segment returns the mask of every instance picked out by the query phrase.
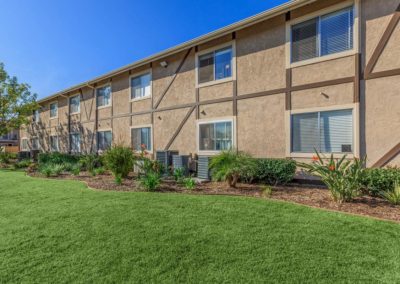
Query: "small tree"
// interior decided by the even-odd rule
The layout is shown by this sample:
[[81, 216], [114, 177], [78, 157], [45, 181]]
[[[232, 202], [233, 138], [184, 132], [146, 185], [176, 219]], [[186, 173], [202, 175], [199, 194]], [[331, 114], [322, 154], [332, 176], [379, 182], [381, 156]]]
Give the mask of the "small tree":
[[134, 161], [134, 156], [131, 149], [127, 147], [121, 146], [113, 146], [105, 152], [104, 156], [104, 160], [107, 167], [113, 174], [117, 178], [126, 178], [133, 169]]
[[30, 116], [34, 110], [38, 108], [38, 104], [36, 102], [36, 94], [32, 94], [30, 91], [30, 85], [23, 83], [19, 83], [16, 77], [10, 77], [4, 69], [4, 64], [0, 62], [0, 136], [8, 133], [14, 129], [18, 129], [22, 125], [28, 123], [28, 116]]

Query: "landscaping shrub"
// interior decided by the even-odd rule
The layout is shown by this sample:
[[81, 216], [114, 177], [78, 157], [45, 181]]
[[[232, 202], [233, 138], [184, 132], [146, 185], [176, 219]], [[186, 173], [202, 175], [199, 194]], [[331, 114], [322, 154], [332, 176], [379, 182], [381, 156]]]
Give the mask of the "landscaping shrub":
[[52, 175], [53, 171], [52, 166], [49, 164], [45, 164], [45, 165], [39, 168], [39, 172], [47, 177], [50, 177]]
[[161, 177], [159, 173], [154, 172], [150, 172], [140, 178], [140, 183], [142, 187], [148, 191], [155, 191], [160, 186], [161, 182]]
[[399, 183], [400, 181], [400, 168], [386, 168], [382, 169], [378, 169], [366, 169], [363, 179], [363, 186], [369, 195], [375, 196], [379, 196], [382, 192], [391, 191], [394, 187], [396, 182]]
[[50, 165], [52, 169], [52, 174], [56, 176], [59, 176], [65, 169], [63, 164], [57, 164], [53, 165], [52, 166]]
[[296, 170], [296, 162], [292, 160], [282, 159], [256, 159], [255, 169], [250, 172], [254, 175], [252, 178], [258, 182], [274, 185], [281, 184], [285, 184], [293, 180]]
[[103, 167], [99, 167], [99, 168], [94, 169], [95, 174], [98, 175], [103, 175], [105, 173], [105, 169]]
[[318, 155], [313, 157], [313, 163], [309, 164], [305, 163], [299, 163], [298, 165], [303, 168], [308, 170], [310, 173], [314, 173], [321, 177], [322, 181], [327, 185], [331, 193], [333, 200], [339, 203], [350, 201], [360, 193], [362, 186], [362, 179], [363, 181], [365, 159], [361, 160], [360, 159], [346, 160], [346, 154], [340, 159], [334, 159], [332, 154], [328, 160], [322, 159], [320, 155], [316, 153]]
[[39, 165], [50, 163], [48, 164], [59, 164], [68, 163], [75, 164], [79, 161], [80, 157], [78, 156], [64, 153], [56, 152], [52, 152], [48, 153], [40, 153], [38, 156], [38, 161]]
[[17, 169], [25, 168], [29, 167], [31, 163], [32, 163], [30, 159], [25, 159], [20, 161], [16, 163], [15, 163], [14, 167]]
[[100, 156], [99, 156], [95, 154], [86, 154], [88, 155], [81, 156], [80, 160], [79, 158], [79, 163], [81, 166], [81, 168], [87, 171], [92, 174], [93, 174], [95, 169], [103, 166]]
[[188, 177], [188, 178], [183, 179], [183, 183], [186, 189], [191, 190], [193, 190], [196, 186], [196, 182], [192, 177]]
[[184, 170], [185, 172], [184, 168], [175, 168], [173, 171], [173, 176], [176, 182], [180, 183], [180, 181], [181, 183], [184, 177]]
[[261, 187], [261, 196], [264, 198], [270, 198], [272, 195], [273, 190], [271, 186], [267, 185], [265, 185]]
[[253, 168], [255, 164], [255, 160], [251, 158], [251, 156], [245, 153], [241, 152], [237, 152], [234, 150], [230, 150], [228, 151], [224, 151], [217, 155], [211, 158], [210, 164], [211, 174], [213, 180], [220, 181], [227, 181], [230, 187], [235, 187], [240, 178], [243, 178], [248, 171], [249, 168]]
[[400, 205], [400, 183], [399, 183], [396, 182], [395, 186], [394, 184], [394, 188], [388, 191], [382, 192], [382, 197], [384, 198], [392, 204], [395, 205]]
[[121, 185], [122, 183], [122, 178], [120, 174], [117, 174], [115, 177], [115, 182], [117, 185]]
[[11, 159], [12, 159], [12, 157], [11, 153], [5, 152], [0, 152], [0, 163], [9, 164]]
[[72, 169], [71, 171], [74, 176], [79, 176], [81, 169], [80, 165], [75, 165]]
[[104, 160], [107, 167], [113, 174], [115, 176], [119, 175], [123, 178], [126, 178], [133, 169], [134, 160], [134, 156], [130, 148], [122, 146], [114, 146], [106, 151], [104, 155]]

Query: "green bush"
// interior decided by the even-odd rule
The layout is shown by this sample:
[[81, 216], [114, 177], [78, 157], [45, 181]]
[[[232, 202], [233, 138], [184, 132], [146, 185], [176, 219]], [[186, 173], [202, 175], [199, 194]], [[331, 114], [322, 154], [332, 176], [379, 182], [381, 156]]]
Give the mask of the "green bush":
[[364, 167], [365, 163], [365, 159], [361, 160], [360, 159], [346, 160], [346, 154], [340, 159], [334, 159], [333, 154], [325, 161], [317, 152], [317, 156], [313, 158], [313, 163], [309, 164], [305, 163], [299, 163], [300, 167], [307, 169], [310, 173], [314, 173], [321, 177], [322, 180], [330, 190], [333, 200], [339, 203], [350, 201], [359, 194], [362, 188], [362, 183], [365, 170]]
[[248, 170], [254, 168], [255, 164], [255, 160], [247, 154], [242, 152], [238, 152], [234, 150], [230, 150], [228, 151], [224, 151], [217, 155], [211, 158], [210, 165], [211, 175], [213, 180], [220, 181], [227, 181], [230, 187], [236, 187], [237, 182], [244, 177]]
[[69, 163], [74, 164], [78, 162], [80, 158], [79, 156], [64, 153], [56, 152], [51, 152], [47, 153], [40, 153], [38, 156], [38, 161], [39, 165], [50, 163], [48, 164], [58, 164]]
[[173, 176], [176, 182], [181, 183], [184, 177], [184, 175], [185, 169], [183, 168], [175, 168], [173, 171]]
[[4, 152], [0, 152], [0, 163], [9, 164], [11, 159], [13, 159], [13, 158], [11, 154], [12, 153]]
[[115, 177], [115, 182], [117, 185], [121, 185], [122, 183], [122, 178], [120, 174], [117, 174]]
[[115, 176], [119, 175], [123, 178], [126, 178], [133, 169], [134, 160], [134, 156], [130, 148], [122, 146], [114, 146], [106, 151], [104, 155], [104, 160], [107, 167], [113, 174]]
[[94, 169], [94, 171], [96, 174], [97, 175], [103, 175], [105, 173], [105, 169], [103, 167], [99, 167], [99, 168]]
[[47, 177], [50, 177], [51, 176], [53, 172], [52, 165], [48, 164], [45, 165], [39, 168], [39, 172]]
[[384, 198], [392, 204], [395, 205], [400, 205], [400, 183], [398, 183], [396, 182], [393, 189], [381, 193], [382, 197]]
[[271, 197], [273, 192], [273, 188], [272, 187], [268, 185], [265, 185], [261, 187], [261, 196], [264, 198], [269, 198]]
[[63, 172], [64, 172], [65, 169], [63, 164], [54, 164], [56, 165], [52, 165], [52, 174], [56, 175], [54, 176], [58, 176]]
[[188, 177], [188, 178], [183, 179], [183, 183], [186, 189], [191, 190], [193, 190], [196, 186], [196, 182], [192, 177]]
[[283, 159], [256, 159], [255, 170], [251, 170], [251, 174], [254, 174], [253, 180], [262, 183], [271, 184], [269, 185], [285, 184], [293, 180], [296, 170], [297, 166], [295, 161], [291, 160]]
[[14, 165], [16, 169], [26, 168], [29, 167], [32, 162], [30, 159], [25, 159], [20, 161], [16, 163], [14, 164], [16, 165]]
[[88, 154], [80, 157], [79, 162], [80, 166], [81, 164], [81, 169], [83, 169], [93, 174], [93, 173], [95, 169], [103, 166], [101, 157], [100, 156], [93, 154]]
[[382, 169], [366, 169], [363, 179], [363, 186], [369, 195], [375, 196], [379, 196], [382, 192], [391, 191], [394, 187], [396, 182], [400, 182], [400, 168], [386, 168]]
[[140, 178], [140, 183], [143, 188], [148, 191], [155, 191], [160, 186], [161, 182], [161, 178], [160, 174], [154, 172], [150, 172]]
[[79, 176], [81, 169], [82, 168], [78, 165], [75, 165], [72, 169], [71, 171], [73, 175], [78, 176]]

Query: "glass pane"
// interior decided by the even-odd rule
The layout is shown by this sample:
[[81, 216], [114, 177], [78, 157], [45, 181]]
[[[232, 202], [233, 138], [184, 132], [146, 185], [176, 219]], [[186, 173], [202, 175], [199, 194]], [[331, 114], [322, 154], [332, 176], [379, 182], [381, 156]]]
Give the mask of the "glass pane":
[[199, 70], [198, 77], [199, 83], [203, 83], [211, 81], [215, 80], [214, 79], [214, 53], [209, 53], [198, 57], [200, 58], [199, 59]]
[[321, 17], [321, 55], [326, 55], [344, 51], [349, 50], [353, 48], [353, 8], [343, 10], [333, 13]]
[[111, 86], [107, 86], [97, 89], [97, 106], [106, 106], [111, 104]]
[[70, 113], [76, 113], [80, 111], [80, 98], [79, 96], [75, 96], [75, 97], [70, 98]]
[[316, 148], [316, 150], [320, 151], [319, 140], [318, 115], [318, 113], [307, 113], [303, 114], [297, 114], [292, 116], [292, 152], [314, 153]]
[[321, 112], [320, 115], [320, 143], [321, 147], [320, 151], [327, 153], [333, 153], [352, 152], [353, 144], [353, 125], [352, 110], [341, 110], [337, 111]]
[[150, 150], [151, 152], [151, 131], [149, 127], [145, 128], [142, 128], [141, 131], [141, 144], [144, 144], [146, 146], [146, 150]]
[[151, 76], [150, 72], [146, 74], [142, 75], [134, 78], [132, 78], [132, 84], [131, 82], [132, 88], [132, 99], [137, 98], [145, 97], [146, 96], [150, 96]]
[[317, 39], [317, 35], [318, 31], [317, 24], [318, 23], [317, 18], [293, 26], [291, 35], [292, 39], [292, 45], [291, 54], [292, 62], [296, 62], [317, 57], [319, 53], [318, 50]]
[[138, 129], [134, 129], [130, 130], [132, 131], [131, 135], [132, 139], [132, 146], [135, 151], [140, 151], [141, 149], [141, 129], [139, 128]]
[[50, 104], [50, 117], [57, 117], [57, 109], [58, 107], [56, 103], [52, 103], [54, 104]]
[[200, 150], [214, 150], [215, 148], [214, 126], [214, 124], [201, 124], [199, 127], [200, 133], [199, 137], [200, 141], [199, 142], [199, 146]]
[[232, 69], [231, 65], [232, 59], [232, 49], [233, 48], [229, 47], [224, 49], [216, 51], [215, 54], [215, 80], [231, 77], [232, 75]]

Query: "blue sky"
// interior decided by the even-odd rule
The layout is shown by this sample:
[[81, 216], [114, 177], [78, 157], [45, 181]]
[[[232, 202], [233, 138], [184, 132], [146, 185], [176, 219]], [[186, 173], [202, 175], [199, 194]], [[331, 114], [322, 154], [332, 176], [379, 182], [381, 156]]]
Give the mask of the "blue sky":
[[20, 81], [28, 83], [32, 86], [32, 91], [37, 93], [40, 99], [71, 86], [103, 74], [112, 70], [191, 39], [286, 2], [286, 0], [191, 0], [149, 0], [145, 1], [129, 0], [98, 1], [90, 0], [59, 0], [55, 1], [45, 0], [0, 0], [2, 13], [0, 20], [0, 62], [4, 63], [10, 75], [16, 75]]

